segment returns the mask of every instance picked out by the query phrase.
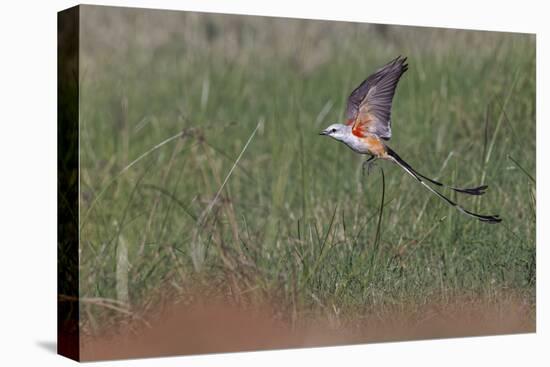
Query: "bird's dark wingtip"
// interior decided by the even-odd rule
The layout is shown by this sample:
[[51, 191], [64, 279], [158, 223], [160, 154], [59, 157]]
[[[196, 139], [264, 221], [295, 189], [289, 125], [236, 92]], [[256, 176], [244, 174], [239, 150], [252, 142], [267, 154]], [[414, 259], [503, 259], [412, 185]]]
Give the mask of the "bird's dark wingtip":
[[406, 56], [398, 55], [398, 56], [389, 62], [392, 64], [398, 64], [402, 65], [407, 61], [407, 57]]
[[400, 54], [396, 60], [398, 64], [402, 67], [402, 71], [403, 73], [408, 70], [407, 57], [405, 56], [401, 56]]

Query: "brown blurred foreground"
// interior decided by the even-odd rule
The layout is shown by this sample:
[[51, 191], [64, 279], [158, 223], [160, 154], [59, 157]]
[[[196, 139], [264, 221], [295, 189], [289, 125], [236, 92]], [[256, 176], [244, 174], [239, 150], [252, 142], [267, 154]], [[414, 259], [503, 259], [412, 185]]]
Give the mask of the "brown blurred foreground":
[[146, 326], [141, 321], [138, 327], [131, 323], [115, 332], [109, 332], [100, 337], [82, 337], [81, 360], [115, 359], [244, 351], [338, 345], [377, 342], [520, 333], [535, 332], [535, 311], [518, 297], [505, 297], [502, 302], [464, 299], [414, 307], [401, 307], [379, 313], [365, 311], [365, 315], [347, 321], [311, 316], [308, 322], [292, 326], [291, 321], [284, 321], [284, 317], [276, 317], [278, 311], [273, 307], [239, 307], [233, 303], [217, 301], [203, 301], [188, 305], [175, 305], [164, 311]]

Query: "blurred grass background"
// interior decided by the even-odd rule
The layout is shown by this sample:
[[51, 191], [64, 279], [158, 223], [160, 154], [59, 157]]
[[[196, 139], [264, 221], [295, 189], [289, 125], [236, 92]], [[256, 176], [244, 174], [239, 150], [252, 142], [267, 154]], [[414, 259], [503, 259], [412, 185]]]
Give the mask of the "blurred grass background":
[[[498, 299], [514, 292], [534, 311], [535, 283], [535, 39], [533, 35], [242, 16], [85, 6], [81, 7], [80, 188], [80, 285], [83, 324], [92, 329], [107, 316], [146, 313], [169, 295], [186, 301], [197, 288], [244, 302], [277, 301], [283, 314], [295, 321], [305, 318], [314, 308], [332, 319], [403, 305], [419, 305], [465, 295]], [[463, 216], [434, 197], [398, 168], [382, 162], [387, 185], [378, 242], [376, 236], [382, 189], [380, 169], [367, 177], [361, 177], [362, 158], [341, 144], [317, 135], [328, 124], [343, 120], [347, 95], [368, 75], [397, 55], [409, 56], [409, 69], [398, 85], [392, 113], [394, 135], [389, 145], [420, 172], [460, 187], [488, 183], [490, 191], [480, 199], [449, 194], [467, 208], [486, 214], [501, 214], [503, 223], [490, 226]], [[216, 201], [214, 197], [258, 124], [257, 130]], [[152, 150], [158, 144], [182, 132], [183, 136]]]

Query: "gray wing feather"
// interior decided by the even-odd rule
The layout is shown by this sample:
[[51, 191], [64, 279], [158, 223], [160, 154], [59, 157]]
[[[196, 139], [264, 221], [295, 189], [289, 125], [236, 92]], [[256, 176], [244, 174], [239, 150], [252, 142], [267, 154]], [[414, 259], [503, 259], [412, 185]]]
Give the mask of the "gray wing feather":
[[375, 119], [366, 127], [368, 131], [386, 139], [391, 138], [391, 105], [397, 84], [401, 76], [408, 68], [406, 61], [406, 57], [397, 57], [371, 75], [358, 86], [351, 94], [348, 100], [347, 111], [347, 120], [355, 120], [359, 117], [360, 113], [368, 113]]

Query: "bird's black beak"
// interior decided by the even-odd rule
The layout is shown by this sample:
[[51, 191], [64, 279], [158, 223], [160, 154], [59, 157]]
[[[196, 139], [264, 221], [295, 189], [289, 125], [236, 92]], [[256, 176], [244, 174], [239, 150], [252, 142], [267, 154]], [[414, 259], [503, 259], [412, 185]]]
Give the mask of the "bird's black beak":
[[327, 135], [327, 132], [324, 130], [320, 132], [319, 135]]

